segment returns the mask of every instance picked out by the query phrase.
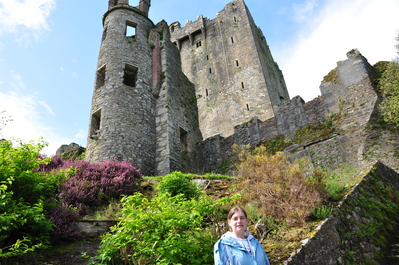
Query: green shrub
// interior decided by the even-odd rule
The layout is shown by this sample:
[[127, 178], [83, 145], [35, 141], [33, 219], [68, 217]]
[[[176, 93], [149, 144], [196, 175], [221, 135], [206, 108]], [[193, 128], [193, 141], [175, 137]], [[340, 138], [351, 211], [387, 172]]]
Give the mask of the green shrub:
[[172, 196], [176, 196], [182, 194], [187, 199], [198, 198], [200, 194], [200, 190], [196, 184], [189, 178], [192, 175], [184, 174], [177, 171], [169, 174], [164, 177], [158, 184], [157, 188], [160, 193], [167, 193]]
[[171, 197], [166, 193], [162, 193], [150, 200], [139, 193], [122, 199], [121, 220], [117, 225], [111, 228], [109, 233], [103, 236], [102, 242], [96, 262], [90, 264], [185, 264], [196, 265], [213, 264], [213, 245], [217, 239], [213, 232], [203, 224], [206, 216], [212, 213], [215, 204], [214, 200], [202, 197], [197, 200], [187, 200], [181, 195]]
[[312, 219], [317, 220], [322, 220], [326, 218], [332, 214], [334, 207], [333, 205], [322, 205], [315, 208], [314, 209], [311, 214]]

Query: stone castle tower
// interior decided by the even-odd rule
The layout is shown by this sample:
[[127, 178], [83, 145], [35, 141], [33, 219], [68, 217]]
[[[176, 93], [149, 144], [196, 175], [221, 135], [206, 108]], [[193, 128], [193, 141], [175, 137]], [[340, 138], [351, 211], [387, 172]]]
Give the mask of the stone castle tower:
[[234, 126], [244, 123], [256, 116], [261, 120], [265, 120], [274, 116], [273, 107], [289, 99], [289, 97], [283, 76], [273, 59], [261, 29], [255, 25], [253, 18], [243, 0], [236, 0], [226, 5], [224, 9], [218, 13], [216, 18], [211, 20], [200, 15], [195, 22], [188, 21], [183, 28], [178, 22], [170, 24], [171, 40], [180, 50], [183, 70], [187, 77], [195, 84], [198, 101], [200, 128], [204, 138], [210, 137], [219, 134], [224, 137], [232, 135], [234, 131]]
[[145, 175], [163, 175], [175, 170], [195, 172], [204, 171], [202, 140], [215, 135], [229, 136], [233, 134], [234, 126], [244, 123], [255, 116], [263, 120], [274, 116], [273, 107], [290, 98], [288, 94], [282, 74], [272, 57], [262, 32], [255, 24], [243, 0], [236, 0], [230, 3], [212, 20], [200, 16], [196, 22], [189, 22], [182, 28], [177, 21], [168, 26], [164, 20], [155, 25], [148, 17], [150, 0], [140, 0], [139, 6], [130, 6], [128, 0], [110, 0], [108, 9], [103, 18], [103, 34], [99, 55], [90, 118], [86, 158], [90, 161], [102, 161], [110, 158], [127, 159]]

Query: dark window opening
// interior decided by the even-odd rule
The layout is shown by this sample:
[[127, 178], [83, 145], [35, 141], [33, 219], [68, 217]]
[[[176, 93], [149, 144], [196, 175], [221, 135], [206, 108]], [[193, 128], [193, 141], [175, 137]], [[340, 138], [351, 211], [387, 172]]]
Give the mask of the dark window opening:
[[245, 88], [244, 83], [245, 82], [241, 82], [241, 87], [244, 88]]
[[100, 135], [101, 114], [101, 109], [96, 112], [92, 114], [91, 119], [90, 134], [90, 138], [96, 140], [98, 140]]
[[234, 22], [237, 22], [237, 20], [235, 16], [234, 17]]
[[171, 29], [172, 34], [175, 30], [175, 27], [173, 25], [171, 28]]
[[235, 38], [231, 37], [231, 42], [234, 43], [234, 39]]
[[105, 65], [102, 67], [98, 70], [97, 69], [96, 78], [96, 83], [95, 88], [97, 89], [103, 86], [104, 86], [105, 82], [106, 67]]
[[284, 101], [284, 97], [280, 96], [280, 100]]
[[208, 56], [207, 54], [206, 59], [209, 60], [209, 55]]
[[236, 65], [238, 68], [239, 64], [239, 61], [237, 59], [236, 61]]
[[208, 98], [208, 89], [206, 89], [206, 95]]
[[202, 46], [201, 41], [197, 41], [199, 42], [196, 42], [196, 46], [197, 48]]
[[125, 36], [128, 37], [134, 38], [136, 34], [136, 26], [138, 26], [134, 23], [129, 21], [126, 21]]
[[107, 28], [105, 28], [102, 35], [102, 42], [106, 39], [107, 33]]
[[248, 104], [246, 104], [247, 109], [249, 112], [250, 109]]
[[182, 154], [183, 152], [187, 152], [188, 150], [188, 134], [184, 129], [180, 128], [180, 146]]
[[138, 68], [127, 64], [125, 66], [123, 79], [123, 83], [128, 86], [135, 87], [136, 85]]
[[212, 74], [212, 68], [209, 68], [209, 73]]

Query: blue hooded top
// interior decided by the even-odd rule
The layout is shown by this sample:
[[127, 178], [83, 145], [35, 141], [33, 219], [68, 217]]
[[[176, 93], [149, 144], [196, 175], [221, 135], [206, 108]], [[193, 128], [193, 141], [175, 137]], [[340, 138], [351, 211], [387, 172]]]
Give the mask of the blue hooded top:
[[251, 247], [250, 251], [241, 244], [235, 238], [231, 232], [227, 232], [215, 243], [214, 248], [214, 259], [215, 265], [270, 265], [266, 253], [265, 253], [262, 245], [248, 232], [245, 233], [246, 237]]

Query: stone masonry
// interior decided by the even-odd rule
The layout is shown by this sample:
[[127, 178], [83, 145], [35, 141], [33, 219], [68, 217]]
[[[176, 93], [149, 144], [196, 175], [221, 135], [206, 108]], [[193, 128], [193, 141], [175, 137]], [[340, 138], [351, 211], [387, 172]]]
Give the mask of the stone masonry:
[[272, 57], [262, 32], [255, 24], [250, 13], [243, 0], [233, 0], [213, 20], [199, 16], [196, 21], [188, 21], [182, 28], [178, 21], [168, 26], [164, 20], [155, 25], [148, 17], [150, 0], [142, 0], [137, 7], [130, 6], [128, 0], [111, 0], [103, 19], [104, 28], [98, 61], [90, 118], [86, 159], [90, 161], [101, 161], [112, 158], [120, 160], [127, 159], [145, 175], [163, 175], [177, 170], [185, 172], [200, 173], [219, 165], [229, 159], [233, 144], [254, 146], [281, 135], [289, 138], [299, 129], [311, 125], [316, 126], [331, 121], [332, 116], [339, 117], [333, 124], [339, 130], [333, 135], [287, 148], [286, 152], [292, 159], [307, 156], [314, 164], [333, 169], [345, 163], [360, 167], [378, 159], [394, 169], [399, 169], [397, 151], [399, 140], [396, 131], [383, 129], [380, 125], [379, 103], [384, 98], [375, 90], [376, 71], [356, 49], [347, 53], [348, 59], [338, 63], [336, 68], [326, 75], [320, 87], [321, 96], [306, 103], [298, 96], [290, 99], [281, 72]]
[[236, 0], [230, 3], [212, 20], [200, 16], [196, 22], [189, 22], [182, 28], [177, 21], [169, 27], [163, 20], [156, 25], [148, 18], [150, 0], [141, 0], [137, 7], [130, 6], [128, 0], [109, 0], [109, 8], [102, 19], [104, 27], [97, 68], [91, 111], [86, 159], [90, 161], [101, 161], [112, 158], [119, 160], [127, 159], [145, 175], [165, 174], [176, 170], [202, 173], [209, 165], [204, 164], [203, 153], [201, 146], [202, 139], [216, 135], [229, 136], [233, 134], [235, 126], [243, 123], [255, 116], [263, 120], [274, 117], [273, 107], [290, 99], [288, 94], [282, 74], [272, 57], [265, 39], [261, 31], [255, 24], [243, 0]]

